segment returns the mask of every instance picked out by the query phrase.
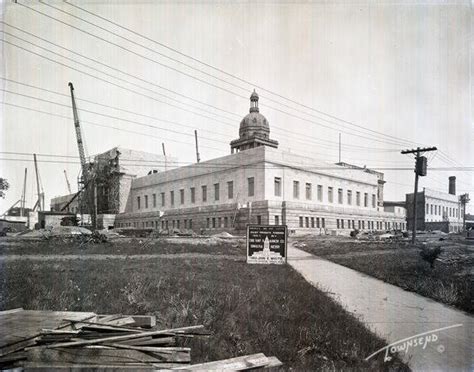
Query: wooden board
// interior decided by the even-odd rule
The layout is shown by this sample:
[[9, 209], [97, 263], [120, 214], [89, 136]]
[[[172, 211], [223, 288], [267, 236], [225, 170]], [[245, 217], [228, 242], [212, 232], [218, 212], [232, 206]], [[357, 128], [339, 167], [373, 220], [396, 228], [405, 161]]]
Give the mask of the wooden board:
[[15, 309], [15, 311], [5, 311], [0, 313], [0, 355], [5, 355], [1, 350], [6, 346], [35, 337], [41, 333], [42, 329], [54, 329], [65, 323], [62, 319], [69, 318], [76, 320], [85, 320], [83, 319], [94, 317], [95, 313], [77, 312], [63, 312], [45, 311], [19, 310]]
[[242, 371], [255, 368], [264, 367], [270, 363], [270, 359], [262, 353], [257, 353], [259, 354], [255, 354], [238, 357], [222, 360], [205, 363], [190, 365], [174, 368], [172, 370], [207, 370], [205, 371], [214, 370], [223, 370]]

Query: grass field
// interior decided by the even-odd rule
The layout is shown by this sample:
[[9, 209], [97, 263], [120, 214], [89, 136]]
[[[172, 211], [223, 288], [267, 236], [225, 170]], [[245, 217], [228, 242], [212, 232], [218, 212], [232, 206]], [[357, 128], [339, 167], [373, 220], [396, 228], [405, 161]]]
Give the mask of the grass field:
[[420, 257], [420, 247], [414, 247], [407, 243], [400, 242], [386, 243], [350, 240], [349, 238], [323, 238], [307, 236], [295, 239], [301, 248], [313, 254], [372, 276], [403, 288], [471, 313], [474, 312], [471, 293], [472, 279], [471, 269], [474, 263], [474, 247], [463, 244], [459, 241], [452, 241], [448, 240], [441, 242], [443, 251], [440, 257], [441, 261], [435, 261], [434, 268]]
[[[124, 259], [99, 259], [98, 250], [106, 254], [121, 248], [123, 244], [89, 248], [97, 252], [80, 260], [55, 258], [39, 261], [21, 258], [0, 261], [0, 309], [19, 307], [30, 309], [93, 311], [99, 313], [154, 314], [162, 327], [203, 324], [214, 334], [208, 340], [191, 340], [193, 362], [212, 360], [259, 352], [277, 356], [285, 365], [285, 369], [302, 370], [328, 369], [375, 370], [407, 370], [406, 366], [395, 360], [384, 364], [381, 358], [365, 362], [364, 358], [385, 344], [321, 291], [308, 284], [302, 277], [288, 266], [263, 266], [247, 265], [242, 255], [243, 247], [239, 242], [223, 242], [207, 248], [221, 254], [221, 258], [208, 260], [205, 255], [170, 257], [170, 252], [190, 252], [202, 249], [201, 245], [181, 243], [178, 248], [162, 241], [153, 243], [154, 258], [141, 259], [132, 255]], [[81, 252], [77, 246], [62, 247], [65, 252]], [[2, 246], [2, 255], [13, 253]], [[236, 256], [236, 259], [227, 259], [223, 254]], [[16, 256], [21, 248], [17, 247], [13, 251]], [[155, 252], [168, 252], [165, 257]], [[61, 248], [50, 247], [54, 253]], [[47, 253], [47, 247], [42, 247], [43, 253]]]

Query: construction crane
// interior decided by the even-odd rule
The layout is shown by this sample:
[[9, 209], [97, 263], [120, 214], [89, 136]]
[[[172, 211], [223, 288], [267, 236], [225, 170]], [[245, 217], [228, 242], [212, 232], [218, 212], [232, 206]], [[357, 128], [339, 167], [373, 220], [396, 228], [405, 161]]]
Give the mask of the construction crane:
[[20, 211], [20, 216], [23, 216], [25, 212], [26, 198], [26, 192], [27, 174], [27, 168], [25, 168], [24, 181], [22, 194], [21, 198]]
[[68, 178], [66, 170], [64, 170], [64, 173], [66, 181], [68, 192], [70, 194], [72, 194], [71, 186], [69, 181]]
[[40, 184], [40, 178], [38, 168], [37, 159], [36, 154], [33, 154], [34, 158], [34, 162], [36, 178], [37, 190], [38, 198], [32, 210], [36, 210], [37, 207], [39, 211], [44, 211], [44, 193], [41, 185]]
[[96, 230], [96, 211], [95, 188], [94, 178], [90, 171], [86, 160], [80, 124], [74, 93], [74, 88], [72, 82], [69, 82], [68, 85], [70, 89], [75, 130], [82, 172], [82, 180], [83, 188], [79, 187], [79, 192], [83, 190], [84, 191], [87, 208], [91, 218], [92, 228]]

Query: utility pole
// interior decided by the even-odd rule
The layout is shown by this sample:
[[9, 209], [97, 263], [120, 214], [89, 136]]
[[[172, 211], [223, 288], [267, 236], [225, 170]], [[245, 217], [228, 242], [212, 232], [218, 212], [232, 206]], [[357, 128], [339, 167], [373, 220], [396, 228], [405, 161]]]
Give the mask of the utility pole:
[[163, 141], [162, 143], [162, 147], [163, 155], [165, 159], [165, 172], [167, 169], [167, 158], [165, 149], [165, 145]]
[[466, 204], [470, 202], [469, 194], [467, 193], [460, 195], [460, 200], [463, 207], [463, 231], [467, 230], [466, 229]]
[[196, 151], [197, 163], [201, 162], [200, 161], [200, 156], [198, 147], [198, 143], [197, 130], [193, 131], [195, 132], [195, 141]]
[[421, 155], [426, 152], [432, 151], [436, 151], [437, 149], [436, 147], [432, 147], [424, 148], [417, 147], [417, 149], [405, 150], [401, 151], [401, 154], [415, 154], [415, 181], [413, 203], [413, 223], [412, 244], [414, 244], [416, 240], [417, 216], [417, 200], [418, 180], [419, 176], [427, 176], [427, 158]]

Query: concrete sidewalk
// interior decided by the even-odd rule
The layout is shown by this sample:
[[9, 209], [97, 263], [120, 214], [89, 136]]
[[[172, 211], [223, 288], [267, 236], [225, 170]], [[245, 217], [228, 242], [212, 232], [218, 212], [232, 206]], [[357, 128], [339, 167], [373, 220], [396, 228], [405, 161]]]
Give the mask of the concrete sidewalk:
[[[397, 354], [415, 371], [474, 371], [473, 332], [473, 317], [466, 313], [397, 287], [343, 266], [316, 257], [290, 245], [288, 252], [288, 263], [309, 282], [327, 292], [347, 309], [365, 323], [367, 327], [387, 341], [387, 345], [420, 334], [446, 327], [461, 325], [453, 328], [438, 331], [416, 338], [419, 342], [423, 341], [423, 345], [417, 346], [412, 338], [407, 352], [402, 351]], [[375, 357], [383, 358], [385, 354], [385, 350]], [[398, 347], [407, 346], [404, 341]]]

